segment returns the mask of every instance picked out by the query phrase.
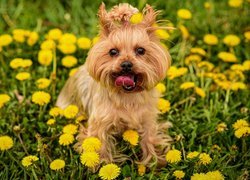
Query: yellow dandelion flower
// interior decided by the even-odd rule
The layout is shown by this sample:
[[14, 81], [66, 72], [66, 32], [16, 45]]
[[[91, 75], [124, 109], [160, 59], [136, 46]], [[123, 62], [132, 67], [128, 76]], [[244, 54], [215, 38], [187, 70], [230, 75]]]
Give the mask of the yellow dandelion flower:
[[210, 9], [212, 5], [211, 4], [210, 2], [206, 2], [205, 1], [204, 6], [206, 9]]
[[63, 114], [67, 119], [70, 119], [75, 118], [79, 111], [78, 107], [74, 105], [69, 105], [68, 107], [64, 109]]
[[14, 59], [10, 62], [10, 66], [12, 69], [16, 69], [20, 67], [25, 68], [29, 67], [31, 66], [33, 62], [29, 59], [24, 59], [24, 60], [21, 58], [16, 58]]
[[215, 80], [215, 83], [221, 88], [225, 90], [227, 90], [231, 88], [231, 82], [229, 81], [223, 81]]
[[245, 69], [243, 65], [239, 64], [235, 64], [231, 65], [230, 69], [234, 71], [245, 71]]
[[4, 104], [10, 101], [10, 96], [6, 94], [0, 94], [0, 104]]
[[238, 129], [237, 129], [234, 134], [236, 134], [234, 135], [238, 138], [245, 137], [250, 135], [250, 127], [242, 127]]
[[41, 65], [48, 66], [51, 64], [53, 58], [53, 54], [51, 50], [40, 50], [38, 54], [38, 61]]
[[188, 69], [184, 67], [180, 68], [174, 67], [176, 66], [171, 66], [167, 72], [167, 74], [168, 78], [172, 80], [173, 79], [177, 77], [179, 77], [185, 75], [188, 71]]
[[234, 130], [236, 130], [243, 127], [248, 127], [249, 125], [249, 124], [246, 120], [242, 119], [240, 119], [236, 121], [233, 125]]
[[227, 76], [226, 78], [225, 74], [221, 73], [214, 73], [212, 77], [214, 80], [218, 80], [223, 81], [227, 80]]
[[197, 63], [199, 63], [202, 59], [203, 58], [199, 55], [195, 54], [192, 54], [188, 56], [185, 58], [185, 64], [188, 65], [192, 63], [192, 62]]
[[27, 167], [33, 164], [34, 162], [39, 160], [39, 158], [38, 157], [33, 155], [29, 155], [29, 156], [24, 157], [21, 162], [24, 167]]
[[121, 169], [115, 164], [111, 164], [113, 163], [109, 164], [108, 164], [102, 167], [99, 171], [99, 177], [104, 180], [112, 180], [116, 178], [120, 175]]
[[158, 83], [155, 88], [162, 94], [166, 92], [166, 88], [165, 84], [161, 83]]
[[50, 85], [51, 81], [49, 79], [45, 78], [41, 78], [36, 81], [36, 86], [40, 89], [44, 89], [48, 87]]
[[51, 98], [50, 94], [47, 93], [43, 91], [38, 91], [34, 93], [33, 92], [32, 98], [32, 102], [41, 106], [42, 106], [49, 103]]
[[50, 119], [45, 123], [50, 126], [55, 124], [56, 122], [56, 120], [54, 119]]
[[12, 61], [11, 59], [10, 66], [12, 69], [16, 69], [20, 67], [21, 67], [22, 63], [23, 63], [23, 59], [21, 58], [14, 58]]
[[183, 171], [179, 170], [175, 170], [173, 173], [173, 175], [177, 178], [175, 179], [180, 179], [184, 178], [185, 174]]
[[137, 132], [133, 130], [126, 130], [123, 134], [123, 139], [128, 142], [132, 145], [134, 146], [138, 145], [138, 143], [139, 137], [138, 132]]
[[14, 145], [12, 138], [8, 136], [4, 135], [6, 136], [0, 136], [0, 150], [3, 151], [8, 150], [13, 147], [13, 143]]
[[77, 42], [78, 47], [82, 49], [90, 49], [91, 45], [91, 40], [89, 38], [85, 37], [82, 37], [78, 39]]
[[211, 171], [206, 173], [207, 179], [210, 180], [224, 180], [224, 176], [222, 175], [220, 171], [216, 170], [217, 171]]
[[138, 173], [141, 177], [142, 176], [145, 174], [146, 171], [146, 168], [143, 164], [139, 164], [138, 167]]
[[65, 134], [60, 135], [59, 140], [59, 144], [65, 146], [72, 144], [74, 140], [74, 136], [71, 134], [63, 133]]
[[13, 39], [12, 39], [11, 35], [7, 34], [2, 34], [4, 35], [0, 35], [0, 47], [7, 46], [12, 43]]
[[48, 32], [47, 39], [55, 40], [59, 40], [62, 36], [63, 33], [62, 32], [60, 29], [54, 28], [56, 29], [52, 29]]
[[85, 152], [81, 154], [80, 159], [82, 164], [88, 167], [93, 168], [99, 164], [100, 162], [100, 160], [99, 155], [95, 152]]
[[173, 149], [174, 150], [169, 150], [166, 155], [166, 161], [170, 163], [176, 163], [180, 161], [181, 161], [181, 156], [182, 158], [181, 152], [179, 150]]
[[177, 12], [177, 16], [182, 19], [187, 19], [185, 20], [190, 19], [192, 18], [192, 13], [187, 9], [179, 9]]
[[202, 56], [206, 56], [206, 51], [204, 49], [197, 47], [193, 47], [195, 48], [191, 48], [190, 52], [194, 54], [198, 54]]
[[40, 46], [41, 49], [44, 50], [54, 50], [56, 48], [56, 44], [55, 41], [51, 40], [53, 39], [49, 39], [44, 41], [43, 41]]
[[222, 122], [223, 123], [219, 123], [216, 128], [217, 130], [217, 132], [225, 132], [223, 131], [227, 130], [227, 126], [226, 123]]
[[210, 164], [212, 160], [212, 159], [209, 154], [205, 153], [201, 153], [199, 156], [199, 163], [205, 165]]
[[239, 7], [243, 4], [243, 0], [229, 0], [228, 3], [229, 6], [234, 8], [238, 8]]
[[206, 174], [202, 173], [195, 173], [195, 174], [191, 176], [191, 180], [210, 180], [208, 179], [207, 178]]
[[50, 109], [49, 114], [51, 116], [56, 117], [62, 115], [63, 115], [63, 110], [61, 108], [57, 107], [54, 107]]
[[34, 63], [29, 59], [26, 59], [22, 60], [22, 65], [21, 63], [20, 67], [25, 68], [31, 67], [30, 66]]
[[247, 60], [243, 62], [243, 66], [245, 71], [249, 71], [250, 69], [250, 60]]
[[70, 70], [69, 75], [70, 77], [74, 75], [79, 69], [80, 68], [74, 68]]
[[181, 32], [183, 40], [184, 39], [188, 39], [190, 36], [188, 29], [183, 25], [179, 25], [179, 28]]
[[77, 39], [75, 35], [71, 33], [66, 33], [62, 35], [59, 41], [61, 45], [62, 44], [72, 44], [76, 43]]
[[22, 81], [29, 79], [31, 77], [30, 73], [26, 72], [21, 72], [17, 74], [16, 77], [17, 80]]
[[143, 19], [143, 14], [139, 12], [134, 14], [133, 14], [130, 19], [130, 23], [135, 24], [139, 24]]
[[206, 34], [203, 39], [204, 42], [209, 45], [214, 45], [218, 44], [218, 40], [217, 36], [216, 36], [212, 34]]
[[187, 89], [194, 88], [195, 87], [195, 83], [193, 82], [185, 82], [180, 85], [180, 89], [186, 90]]
[[55, 159], [57, 160], [53, 160], [50, 164], [50, 169], [55, 170], [59, 170], [65, 167], [65, 161], [60, 159]]
[[218, 150], [216, 151], [221, 151], [221, 148], [216, 144], [215, 143], [212, 147], [212, 151]]
[[63, 127], [63, 133], [72, 134], [73, 135], [77, 133], [78, 128], [79, 127], [73, 124], [69, 124]]
[[238, 91], [240, 89], [246, 89], [247, 87], [245, 83], [241, 82], [232, 82], [231, 85], [231, 90], [236, 91]]
[[165, 40], [169, 39], [170, 35], [169, 34], [166, 30], [161, 29], [157, 29], [155, 32], [156, 36], [157, 36], [161, 39]]
[[198, 63], [198, 67], [200, 68], [204, 67], [208, 70], [206, 71], [210, 71], [214, 68], [214, 64], [211, 63], [207, 61], [202, 61]]
[[29, 35], [28, 39], [27, 40], [27, 44], [30, 46], [32, 46], [37, 43], [37, 42], [39, 38], [39, 36], [37, 32], [31, 32]]
[[84, 120], [87, 120], [87, 115], [85, 114], [81, 114], [83, 115], [78, 116], [75, 121], [77, 123], [79, 123]]
[[246, 31], [245, 33], [244, 31], [244, 37], [247, 39], [245, 40], [250, 40], [250, 31]]
[[223, 43], [226, 44], [226, 45], [231, 47], [236, 46], [240, 43], [240, 38], [238, 36], [231, 34], [229, 35], [228, 35], [223, 39]]
[[77, 58], [76, 58], [73, 56], [65, 56], [62, 60], [62, 65], [65, 67], [70, 68], [76, 65], [77, 63]]
[[170, 102], [167, 100], [163, 98], [159, 98], [158, 103], [157, 105], [159, 110], [160, 110], [161, 113], [165, 113], [169, 111], [171, 107]]
[[68, 44], [64, 43], [63, 44], [59, 44], [58, 47], [58, 48], [62, 53], [66, 54], [70, 54], [75, 53], [76, 49], [76, 45], [72, 44]]
[[237, 62], [237, 59], [235, 55], [231, 53], [227, 52], [220, 52], [218, 55], [218, 56], [222, 61], [227, 62]]
[[201, 88], [197, 87], [195, 87], [195, 93], [201, 97], [204, 98], [206, 95], [205, 91]]
[[194, 152], [189, 152], [187, 155], [188, 160], [189, 159], [192, 159], [198, 157], [200, 153], [196, 151], [192, 151]]
[[100, 39], [100, 37], [98, 36], [94, 37], [92, 40], [92, 44], [95, 45]]
[[83, 142], [82, 147], [85, 152], [88, 152], [99, 151], [101, 147], [101, 142], [98, 138], [94, 137], [90, 137], [86, 138]]
[[13, 35], [13, 39], [18, 42], [21, 43], [25, 42], [25, 31], [22, 29], [15, 29], [12, 31]]

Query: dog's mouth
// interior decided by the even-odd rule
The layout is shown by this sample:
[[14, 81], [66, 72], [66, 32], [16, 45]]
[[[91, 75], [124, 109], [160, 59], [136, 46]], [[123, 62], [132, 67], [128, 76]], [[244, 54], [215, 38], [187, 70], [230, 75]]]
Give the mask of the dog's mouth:
[[125, 92], [132, 92], [137, 91], [141, 91], [144, 89], [140, 86], [142, 79], [142, 78], [140, 74], [136, 74], [132, 72], [128, 73], [113, 73], [114, 81], [115, 86], [120, 87], [122, 87]]

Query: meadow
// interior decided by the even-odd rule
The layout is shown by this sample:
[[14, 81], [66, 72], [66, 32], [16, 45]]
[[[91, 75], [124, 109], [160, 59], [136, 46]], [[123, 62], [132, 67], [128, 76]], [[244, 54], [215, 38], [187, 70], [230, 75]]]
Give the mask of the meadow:
[[[154, 163], [146, 166], [137, 163], [140, 152], [138, 132], [132, 130], [126, 131], [119, 140], [116, 146], [131, 158], [126, 161], [114, 164], [107, 164], [100, 161], [98, 151], [100, 144], [99, 140], [94, 138], [87, 139], [83, 144], [83, 148], [90, 149], [87, 153], [79, 154], [74, 150], [75, 138], [80, 124], [87, 126], [87, 114], [77, 117], [78, 109], [73, 105], [63, 110], [55, 107], [57, 97], [66, 80], [76, 72], [78, 67], [84, 63], [89, 49], [98, 41], [98, 20], [96, 14], [101, 1], [71, 0], [71, 1], [0, 0], [0, 7], [0, 179], [128, 179], [190, 179], [195, 180], [250, 179], [250, 76], [250, 0], [244, 0], [187, 0], [183, 1], [165, 0], [148, 0], [126, 1], [141, 11], [146, 3], [161, 11], [160, 18], [164, 26], [175, 27], [170, 30], [159, 30], [155, 32], [170, 53], [172, 58], [171, 66], [164, 81], [159, 83], [155, 88], [163, 94], [158, 103], [160, 114], [159, 121], [170, 121], [174, 126], [167, 131], [173, 139], [170, 150], [166, 155], [167, 165], [159, 169]], [[104, 1], [108, 9], [117, 4], [118, 0]], [[137, 14], [131, 18], [131, 23], [140, 23], [141, 14]]]

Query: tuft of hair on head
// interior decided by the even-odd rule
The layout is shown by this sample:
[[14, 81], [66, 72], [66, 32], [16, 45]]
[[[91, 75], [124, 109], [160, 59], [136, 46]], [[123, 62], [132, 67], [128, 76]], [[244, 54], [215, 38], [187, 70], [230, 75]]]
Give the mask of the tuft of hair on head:
[[[98, 14], [100, 27], [100, 36], [103, 37], [107, 37], [110, 33], [112, 31], [118, 28], [124, 28], [124, 26], [128, 26], [130, 23], [130, 18], [135, 14], [139, 12], [137, 8], [135, 8], [127, 3], [122, 3], [113, 7], [108, 13], [105, 8], [105, 3], [104, 5], [103, 1], [99, 8]], [[162, 22], [165, 20], [161, 20], [157, 21], [157, 16], [162, 12], [158, 10], [157, 11], [153, 9], [150, 5], [146, 4], [146, 5], [142, 12], [143, 14], [143, 20], [138, 24], [133, 25], [136, 26], [141, 26], [146, 29], [146, 30], [149, 35], [149, 36], [154, 37], [155, 35], [155, 31], [159, 29], [163, 29], [170, 30], [168, 29], [173, 29], [175, 28], [165, 26], [156, 26], [157, 23], [159, 25], [158, 22]]]

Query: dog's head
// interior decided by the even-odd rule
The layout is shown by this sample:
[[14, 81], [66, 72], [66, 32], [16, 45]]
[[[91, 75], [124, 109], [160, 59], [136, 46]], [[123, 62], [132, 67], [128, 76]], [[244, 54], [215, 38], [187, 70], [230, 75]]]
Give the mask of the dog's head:
[[121, 4], [115, 7], [109, 12], [105, 11], [105, 6], [103, 3], [99, 9], [99, 13], [98, 13], [100, 24], [100, 39], [98, 43], [96, 43], [90, 51], [86, 63], [89, 74], [97, 81], [106, 87], [115, 91], [130, 92], [138, 92], [144, 90], [150, 90], [160, 81], [165, 78], [166, 72], [170, 64], [170, 57], [167, 51], [161, 44], [159, 39], [155, 34], [155, 32], [159, 27], [154, 26], [158, 12], [153, 10], [148, 4], [143, 11], [143, 18], [141, 22], [137, 24], [133, 24], [129, 21], [132, 15], [136, 13], [138, 10], [127, 4]]

